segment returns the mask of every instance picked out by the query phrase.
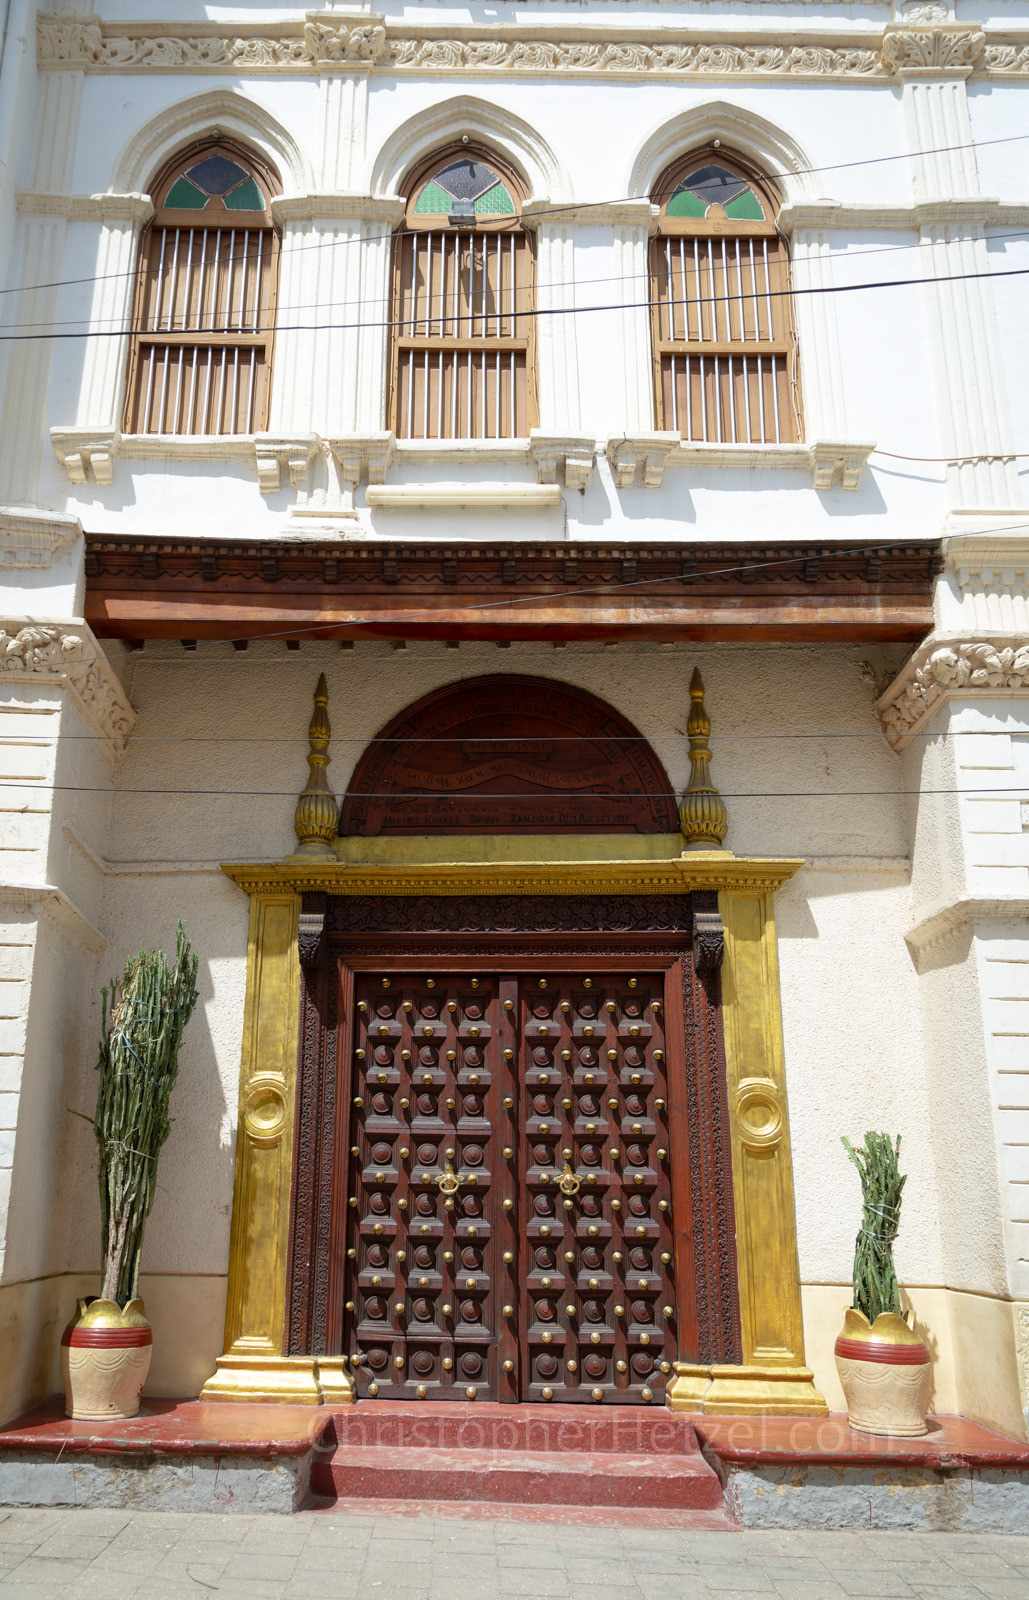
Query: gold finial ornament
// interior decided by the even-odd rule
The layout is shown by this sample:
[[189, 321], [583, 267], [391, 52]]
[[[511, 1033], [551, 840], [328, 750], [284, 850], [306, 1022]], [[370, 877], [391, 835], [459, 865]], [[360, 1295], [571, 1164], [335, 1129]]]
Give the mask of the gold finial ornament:
[[314, 696], [314, 711], [309, 729], [308, 782], [298, 799], [294, 816], [294, 826], [298, 841], [297, 855], [325, 855], [337, 833], [338, 813], [336, 801], [327, 784], [326, 772], [331, 760], [328, 751], [331, 729], [327, 712], [328, 694], [326, 680], [324, 674], [319, 677]]
[[727, 810], [717, 788], [710, 782], [709, 769], [711, 758], [709, 744], [711, 725], [704, 703], [704, 686], [699, 668], [695, 668], [690, 685], [691, 708], [687, 726], [691, 775], [680, 808], [680, 824], [687, 850], [721, 850], [728, 827]]

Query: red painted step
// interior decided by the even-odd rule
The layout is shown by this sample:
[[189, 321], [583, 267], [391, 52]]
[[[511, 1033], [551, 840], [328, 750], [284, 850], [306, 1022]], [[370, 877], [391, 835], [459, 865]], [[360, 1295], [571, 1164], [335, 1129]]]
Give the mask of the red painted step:
[[599, 1408], [483, 1405], [363, 1402], [348, 1412], [335, 1413], [312, 1466], [312, 1494], [336, 1499], [446, 1502], [592, 1508], [608, 1507], [707, 1512], [720, 1511], [723, 1504], [720, 1480], [701, 1455], [692, 1423], [685, 1417], [634, 1407]]

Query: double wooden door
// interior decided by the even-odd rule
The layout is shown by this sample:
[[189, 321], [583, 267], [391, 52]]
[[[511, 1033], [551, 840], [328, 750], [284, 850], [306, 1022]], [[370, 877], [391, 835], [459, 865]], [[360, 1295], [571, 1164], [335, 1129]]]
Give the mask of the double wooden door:
[[356, 978], [345, 1338], [360, 1397], [659, 1403], [677, 1348], [663, 975], [637, 971], [589, 975], [542, 972], [513, 975], [471, 971], [448, 975], [361, 974]]

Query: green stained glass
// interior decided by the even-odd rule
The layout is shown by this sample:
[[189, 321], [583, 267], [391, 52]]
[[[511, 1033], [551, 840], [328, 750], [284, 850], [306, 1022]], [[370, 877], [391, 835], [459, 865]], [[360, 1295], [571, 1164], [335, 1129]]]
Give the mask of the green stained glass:
[[765, 220], [764, 211], [756, 195], [752, 189], [747, 189], [744, 193], [727, 203], [724, 208], [727, 217], [736, 220]]
[[474, 207], [476, 215], [513, 215], [515, 210], [510, 194], [504, 184], [498, 181], [495, 185], [474, 201]]
[[414, 213], [418, 215], [427, 214], [432, 215], [449, 213], [452, 200], [435, 182], [429, 181], [419, 195], [414, 208]]
[[667, 204], [666, 211], [667, 216], [701, 219], [705, 217], [708, 209], [707, 202], [702, 199], [685, 187], [679, 186]]
[[180, 176], [173, 185], [166, 198], [164, 203], [167, 208], [190, 210], [202, 210], [207, 205], [209, 197], [185, 178]]
[[234, 211], [264, 211], [264, 200], [260, 190], [253, 178], [248, 178], [246, 182], [224, 196], [224, 203], [227, 209]]

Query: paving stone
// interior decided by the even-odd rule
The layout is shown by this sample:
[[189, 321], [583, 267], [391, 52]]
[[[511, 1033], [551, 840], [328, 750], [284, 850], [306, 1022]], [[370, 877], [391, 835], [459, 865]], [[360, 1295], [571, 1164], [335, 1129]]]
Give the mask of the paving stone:
[[[602, 1592], [602, 1600], [640, 1600], [640, 1591], [636, 1584], [618, 1581], [610, 1583], [605, 1581]], [[596, 1585], [572, 1581], [569, 1592], [570, 1600], [598, 1600], [598, 1591]]]
[[223, 1577], [225, 1583], [254, 1581], [258, 1583], [276, 1583], [285, 1584], [294, 1574], [297, 1564], [297, 1557], [291, 1555], [257, 1554], [247, 1552], [233, 1552], [224, 1570]]
[[552, 1567], [517, 1568], [505, 1567], [500, 1572], [500, 1586], [502, 1595], [519, 1595], [530, 1596], [534, 1600], [541, 1600], [545, 1597], [567, 1597], [569, 1593], [569, 1581], [566, 1573], [562, 1568]]
[[743, 1565], [709, 1562], [697, 1566], [698, 1575], [712, 1591], [720, 1592], [730, 1590], [735, 1593], [754, 1593], [765, 1592], [773, 1594], [777, 1592], [773, 1582], [755, 1561]]

